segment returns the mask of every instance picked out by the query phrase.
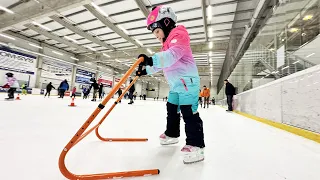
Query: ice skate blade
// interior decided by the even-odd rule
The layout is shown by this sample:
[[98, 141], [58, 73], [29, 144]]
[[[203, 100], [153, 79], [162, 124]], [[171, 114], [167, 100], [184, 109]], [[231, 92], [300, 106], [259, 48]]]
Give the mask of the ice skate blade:
[[165, 146], [168, 145], [178, 144], [178, 142], [166, 143], [164, 143], [160, 142], [160, 144]]
[[197, 161], [187, 162], [183, 160], [183, 163], [186, 164], [193, 164], [199, 162], [204, 161], [204, 158]]

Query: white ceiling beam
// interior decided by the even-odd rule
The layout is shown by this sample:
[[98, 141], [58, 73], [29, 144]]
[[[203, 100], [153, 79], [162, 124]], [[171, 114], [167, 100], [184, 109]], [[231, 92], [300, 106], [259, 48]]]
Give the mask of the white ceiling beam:
[[81, 29], [66, 21], [64, 17], [60, 17], [56, 15], [52, 15], [54, 16], [50, 16], [50, 18], [57, 22], [66, 28], [75, 33], [93, 42], [94, 43], [112, 50], [114, 50], [116, 49], [112, 46], [104, 42], [90, 34], [85, 32]]
[[89, 50], [82, 46], [76, 44], [60, 37], [59, 36], [54, 34], [54, 33], [49, 32], [41, 28], [37, 27], [33, 24], [26, 24], [25, 26], [34, 31], [51, 39], [61, 43], [77, 49], [80, 50], [87, 52], [94, 52], [90, 50]]
[[90, 12], [98, 19], [109, 28], [112, 30], [120, 36], [129, 42], [130, 42], [135, 45], [139, 47], [141, 47], [141, 46], [138, 42], [131, 38], [131, 37], [121, 30], [116, 26], [109, 20], [97, 11], [93, 6], [89, 5], [84, 5], [85, 8]]
[[149, 17], [148, 16], [150, 12], [142, 0], [135, 0], [135, 1], [139, 8], [145, 16], [145, 17]]
[[[208, 35], [207, 20], [206, 5], [206, 0], [201, 0], [202, 15], [203, 19], [204, 29], [205, 36], [205, 40], [208, 41]], [[213, 15], [208, 15], [211, 16]]]
[[11, 9], [14, 13], [15, 14], [4, 13], [0, 15], [0, 32], [2, 32], [10, 29], [12, 27], [10, 26], [19, 25], [23, 25], [29, 23], [30, 23], [36, 19], [44, 18], [57, 13], [81, 6], [82, 5], [87, 4], [91, 2], [91, 0], [41, 0], [40, 4], [35, 2], [36, 1], [27, 1]]

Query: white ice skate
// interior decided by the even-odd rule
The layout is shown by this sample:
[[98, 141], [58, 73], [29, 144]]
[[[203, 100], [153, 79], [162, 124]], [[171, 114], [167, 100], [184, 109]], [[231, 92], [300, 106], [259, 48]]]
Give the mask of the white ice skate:
[[196, 146], [185, 145], [187, 146], [185, 146], [180, 150], [182, 151], [184, 155], [184, 159], [183, 160], [184, 164], [189, 164], [199, 162], [204, 160], [204, 148], [194, 147]]
[[160, 140], [160, 144], [162, 145], [166, 145], [175, 144], [179, 142], [178, 138], [174, 138], [166, 136], [165, 134], [161, 134], [159, 138]]

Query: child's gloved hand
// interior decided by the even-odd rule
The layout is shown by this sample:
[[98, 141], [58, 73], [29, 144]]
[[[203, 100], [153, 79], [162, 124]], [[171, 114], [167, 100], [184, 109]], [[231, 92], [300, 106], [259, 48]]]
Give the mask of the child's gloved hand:
[[136, 76], [140, 76], [138, 77], [145, 75], [147, 75], [147, 73], [144, 65], [139, 65], [139, 67], [137, 71], [136, 72]]
[[6, 84], [1, 87], [3, 88], [10, 88], [10, 85], [8, 84]]
[[141, 63], [140, 64], [140, 65], [147, 66], [153, 66], [153, 62], [152, 57], [148, 57], [148, 56], [144, 54], [140, 54], [138, 57], [138, 58], [143, 57], [144, 59], [145, 60]]

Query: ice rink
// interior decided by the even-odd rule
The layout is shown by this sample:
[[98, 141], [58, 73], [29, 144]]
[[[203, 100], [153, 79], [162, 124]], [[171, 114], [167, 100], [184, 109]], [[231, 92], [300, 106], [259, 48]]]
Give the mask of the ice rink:
[[[285, 180], [320, 180], [320, 144], [244, 117], [236, 114], [227, 113], [224, 109], [218, 106], [212, 106], [208, 109], [199, 109], [200, 115], [204, 122], [204, 129], [206, 146], [205, 151], [205, 161], [199, 163], [187, 165], [183, 164], [180, 150], [183, 146], [185, 138], [183, 123], [181, 121], [181, 135], [179, 144], [165, 147], [159, 144], [158, 137], [165, 130], [166, 120], [166, 103], [161, 100], [157, 101], [150, 100], [144, 101], [137, 99], [133, 105], [127, 105], [128, 101], [124, 100], [110, 114], [100, 128], [101, 134], [105, 137], [134, 137], [149, 138], [148, 142], [101, 142], [93, 132], [73, 148], [67, 155], [66, 164], [70, 171], [76, 174], [84, 174], [146, 169], [160, 169], [160, 175], [134, 178], [126, 178], [137, 180]], [[58, 159], [61, 152], [64, 147], [97, 106], [100, 102], [93, 102], [79, 98], [75, 100], [77, 107], [68, 107], [72, 99], [68, 97], [62, 100], [54, 96], [47, 98], [34, 95], [22, 96], [22, 101], [3, 101], [7, 94], [0, 94], [1, 121], [0, 126], [0, 161], [1, 167], [0, 180], [59, 180], [65, 179], [59, 170]], [[110, 102], [102, 112], [93, 124], [97, 123], [112, 103]]]

